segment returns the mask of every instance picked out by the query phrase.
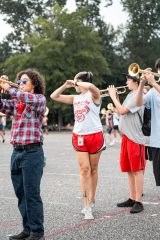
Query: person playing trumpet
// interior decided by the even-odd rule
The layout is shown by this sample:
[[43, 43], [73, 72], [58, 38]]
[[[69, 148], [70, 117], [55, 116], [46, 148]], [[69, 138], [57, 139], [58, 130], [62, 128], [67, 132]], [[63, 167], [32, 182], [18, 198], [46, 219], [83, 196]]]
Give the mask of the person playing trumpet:
[[[101, 102], [100, 91], [92, 82], [93, 74], [90, 72], [83, 71], [85, 72], [80, 72], [75, 75], [74, 80], [68, 80], [51, 94], [51, 99], [59, 102], [68, 104], [72, 104], [74, 109], [74, 116], [75, 120], [73, 132], [72, 139], [73, 146], [76, 152], [76, 157], [79, 165], [80, 171], [80, 180], [84, 201], [84, 208], [81, 213], [84, 214], [84, 219], [94, 219], [93, 213], [93, 209], [95, 205], [95, 198], [96, 190], [98, 179], [98, 165], [101, 153], [106, 148], [103, 134], [102, 130], [102, 126], [99, 115]], [[62, 94], [67, 88], [74, 88], [78, 94], [70, 95], [66, 95]]]
[[120, 115], [120, 119], [119, 128], [122, 134], [121, 150], [120, 157], [120, 162], [121, 172], [128, 172], [129, 195], [129, 199], [123, 202], [117, 204], [118, 207], [131, 207], [130, 213], [137, 213], [142, 212], [144, 208], [142, 202], [142, 197], [144, 176], [143, 172], [145, 168], [146, 163], [145, 156], [145, 138], [142, 132], [141, 128], [141, 124], [139, 120], [138, 111], [142, 118], [143, 112], [143, 107], [137, 107], [135, 103], [135, 97], [138, 89], [139, 81], [139, 77], [134, 77], [128, 74], [125, 74], [128, 88], [131, 92], [127, 96], [122, 105], [117, 97], [116, 89], [113, 85], [109, 86], [108, 91], [112, 100], [114, 103], [118, 112]]
[[4, 114], [0, 112], [0, 135], [2, 138], [2, 142], [4, 143], [5, 142], [4, 131], [3, 121], [3, 117], [5, 117], [5, 114]]
[[40, 185], [43, 172], [44, 160], [44, 154], [42, 146], [43, 142], [42, 125], [42, 121], [44, 116], [46, 104], [46, 99], [44, 95], [44, 87], [43, 78], [38, 71], [32, 69], [28, 69], [18, 73], [16, 77], [17, 85], [19, 85], [20, 89], [14, 87], [8, 82], [1, 82], [0, 87], [13, 98], [9, 100], [5, 99], [0, 99], [0, 111], [4, 113], [8, 116], [12, 116], [11, 143], [13, 146], [13, 152], [11, 158], [11, 177], [15, 193], [18, 200], [18, 207], [22, 217], [23, 223], [23, 229], [21, 233], [13, 235], [8, 238], [11, 240], [44, 240], [44, 228], [43, 224], [44, 220], [43, 207], [43, 203], [40, 194]]
[[[153, 163], [153, 171], [155, 179], [156, 185], [156, 186], [160, 186], [160, 136], [159, 132], [160, 126], [160, 86], [157, 82], [154, 77], [154, 73], [152, 73], [150, 68], [146, 68], [148, 69], [145, 69], [142, 75], [136, 98], [136, 102], [137, 106], [142, 106], [140, 105], [147, 104], [151, 109], [151, 129], [150, 142], [149, 144], [150, 148], [150, 152], [152, 159], [151, 159]], [[143, 93], [143, 90], [145, 86], [146, 82], [147, 80], [148, 82], [152, 87], [145, 95], [144, 97]], [[158, 58], [155, 62], [155, 67], [160, 77], [160, 58]]]

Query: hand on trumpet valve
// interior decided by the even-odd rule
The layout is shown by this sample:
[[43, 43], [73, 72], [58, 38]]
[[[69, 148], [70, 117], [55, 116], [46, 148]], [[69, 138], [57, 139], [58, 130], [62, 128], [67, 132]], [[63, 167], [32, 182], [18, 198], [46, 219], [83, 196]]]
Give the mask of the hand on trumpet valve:
[[1, 81], [8, 81], [8, 76], [6, 75], [2, 75], [0, 78]]
[[109, 85], [108, 89], [107, 87], [108, 92], [111, 97], [116, 97], [117, 95], [117, 90], [114, 85]]
[[5, 93], [10, 87], [11, 86], [7, 83], [0, 83], [0, 89]]
[[141, 79], [142, 77], [141, 83], [143, 80], [144, 85], [147, 81], [150, 85], [153, 85], [156, 81], [152, 72], [152, 69], [150, 68], [146, 68], [144, 73], [142, 73]]
[[8, 82], [5, 81], [8, 81], [8, 76], [4, 75], [3, 74], [0, 78], [0, 88], [3, 92], [7, 91], [10, 86]]

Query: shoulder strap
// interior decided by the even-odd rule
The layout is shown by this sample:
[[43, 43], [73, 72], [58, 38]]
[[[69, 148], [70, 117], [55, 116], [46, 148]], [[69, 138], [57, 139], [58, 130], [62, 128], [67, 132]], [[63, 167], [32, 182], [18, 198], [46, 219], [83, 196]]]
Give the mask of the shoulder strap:
[[143, 126], [143, 122], [141, 117], [139, 113], [140, 112], [137, 112], [141, 123]]

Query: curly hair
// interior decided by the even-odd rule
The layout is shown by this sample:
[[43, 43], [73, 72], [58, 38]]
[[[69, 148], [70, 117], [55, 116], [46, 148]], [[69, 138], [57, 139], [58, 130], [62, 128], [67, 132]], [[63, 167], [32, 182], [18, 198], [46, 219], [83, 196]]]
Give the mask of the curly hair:
[[16, 76], [15, 82], [16, 82], [20, 79], [23, 74], [25, 74], [30, 78], [32, 83], [35, 87], [34, 89], [34, 93], [39, 94], [43, 94], [44, 96], [45, 92], [45, 87], [44, 78], [37, 70], [33, 69], [25, 69], [27, 70], [23, 70], [19, 72]]

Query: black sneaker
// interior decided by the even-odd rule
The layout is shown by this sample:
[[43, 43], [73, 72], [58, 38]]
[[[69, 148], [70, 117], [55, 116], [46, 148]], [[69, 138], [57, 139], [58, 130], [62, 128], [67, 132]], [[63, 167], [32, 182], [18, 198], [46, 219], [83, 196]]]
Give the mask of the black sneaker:
[[22, 232], [16, 235], [11, 236], [10, 235], [9, 240], [24, 240], [28, 237], [29, 237], [30, 234], [23, 231]]
[[133, 200], [129, 198], [128, 200], [117, 204], [117, 207], [133, 207], [134, 203], [135, 205], [135, 200]]
[[2, 141], [4, 144], [5, 140], [5, 139], [3, 139]]
[[130, 211], [130, 213], [138, 213], [144, 210], [143, 204], [140, 202], [135, 201], [135, 203]]
[[31, 235], [27, 238], [25, 239], [28, 240], [45, 240], [45, 237], [43, 236], [39, 236]]

